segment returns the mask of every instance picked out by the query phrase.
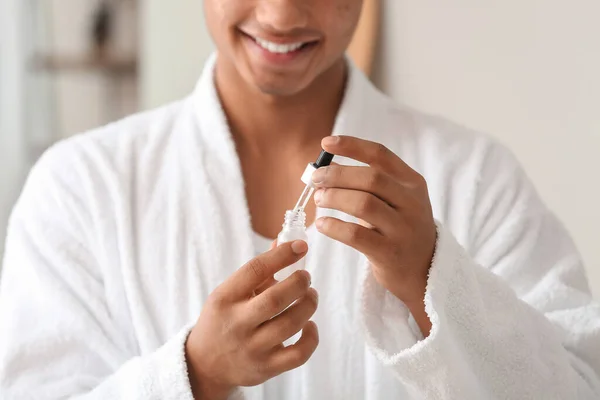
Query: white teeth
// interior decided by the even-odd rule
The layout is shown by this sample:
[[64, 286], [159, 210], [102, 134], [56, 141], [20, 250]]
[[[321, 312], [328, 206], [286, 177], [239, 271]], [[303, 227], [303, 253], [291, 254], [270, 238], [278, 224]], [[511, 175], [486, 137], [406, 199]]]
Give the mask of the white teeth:
[[295, 51], [302, 47], [304, 43], [280, 44], [275, 43], [271, 42], [258, 38], [254, 38], [257, 44], [258, 44], [262, 47], [270, 52], [280, 54], [284, 54]]

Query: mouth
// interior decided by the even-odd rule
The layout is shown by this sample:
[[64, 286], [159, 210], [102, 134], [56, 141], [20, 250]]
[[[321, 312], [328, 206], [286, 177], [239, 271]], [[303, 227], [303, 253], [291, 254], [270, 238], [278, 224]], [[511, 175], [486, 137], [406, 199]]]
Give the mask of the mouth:
[[284, 44], [272, 42], [261, 38], [255, 37], [251, 37], [255, 42], [257, 44], [265, 50], [275, 54], [286, 54], [291, 53], [302, 50], [302, 49], [310, 46], [316, 44], [316, 41], [308, 42], [304, 42], [288, 43]]
[[266, 50], [276, 54], [285, 54], [300, 50], [304, 46], [308, 43], [301, 42], [295, 43], [281, 44], [272, 42], [259, 38], [255, 37], [254, 40], [259, 46]]
[[300, 55], [309, 51], [318, 45], [320, 41], [318, 40], [312, 40], [288, 42], [277, 42], [254, 36], [242, 31], [240, 31], [243, 36], [250, 41], [255, 44], [257, 48], [261, 50], [272, 61], [290, 61]]

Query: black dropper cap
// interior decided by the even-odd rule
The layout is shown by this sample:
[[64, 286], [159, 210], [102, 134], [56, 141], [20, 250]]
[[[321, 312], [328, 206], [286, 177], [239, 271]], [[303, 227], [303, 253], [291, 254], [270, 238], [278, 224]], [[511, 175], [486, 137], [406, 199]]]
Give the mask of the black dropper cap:
[[323, 167], [329, 166], [332, 162], [334, 155], [323, 150], [322, 150], [320, 154], [315, 163], [311, 164], [317, 169]]

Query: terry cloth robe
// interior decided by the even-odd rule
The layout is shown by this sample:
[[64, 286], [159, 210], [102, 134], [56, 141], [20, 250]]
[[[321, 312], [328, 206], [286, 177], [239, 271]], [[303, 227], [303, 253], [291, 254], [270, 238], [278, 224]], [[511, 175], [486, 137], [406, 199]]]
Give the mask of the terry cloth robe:
[[[253, 234], [239, 160], [213, 83], [214, 56], [207, 65], [194, 94], [181, 101], [69, 139], [52, 147], [33, 168], [10, 221], [0, 294], [0, 399], [75, 399], [192, 400], [184, 355], [184, 343], [210, 292], [254, 255]], [[314, 319], [320, 329], [320, 345], [306, 365], [254, 388], [241, 388], [231, 398], [308, 400], [323, 399], [600, 399], [600, 306], [592, 301], [580, 257], [566, 231], [540, 199], [518, 163], [506, 149], [487, 137], [473, 133], [446, 121], [395, 105], [377, 90], [352, 65], [345, 96], [333, 133], [356, 136], [385, 144], [427, 179], [439, 234], [425, 297], [426, 311], [433, 325], [430, 336], [423, 338], [404, 304], [376, 283], [362, 254], [313, 231], [306, 265], [321, 301]], [[354, 220], [336, 211], [319, 210], [319, 214]], [[351, 160], [338, 159], [344, 164], [358, 164]]]

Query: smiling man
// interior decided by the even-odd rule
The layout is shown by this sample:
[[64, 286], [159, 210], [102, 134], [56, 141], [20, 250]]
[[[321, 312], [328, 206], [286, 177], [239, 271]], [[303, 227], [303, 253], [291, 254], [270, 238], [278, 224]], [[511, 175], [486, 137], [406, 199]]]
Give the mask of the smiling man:
[[[600, 307], [592, 301], [579, 255], [563, 227], [546, 208], [513, 156], [495, 142], [451, 123], [397, 106], [376, 90], [344, 55], [360, 16], [362, 0], [205, 0], [207, 22], [218, 50], [206, 66], [194, 93], [184, 100], [70, 139], [51, 148], [33, 169], [10, 222], [0, 297], [0, 397], [8, 399], [294, 399], [591, 399], [600, 397]], [[298, 177], [323, 148], [337, 156], [337, 164], [317, 170], [311, 178], [318, 189], [308, 209], [308, 240], [272, 247], [285, 211], [294, 205], [304, 186]], [[273, 274], [305, 256], [307, 268], [278, 283]]]

